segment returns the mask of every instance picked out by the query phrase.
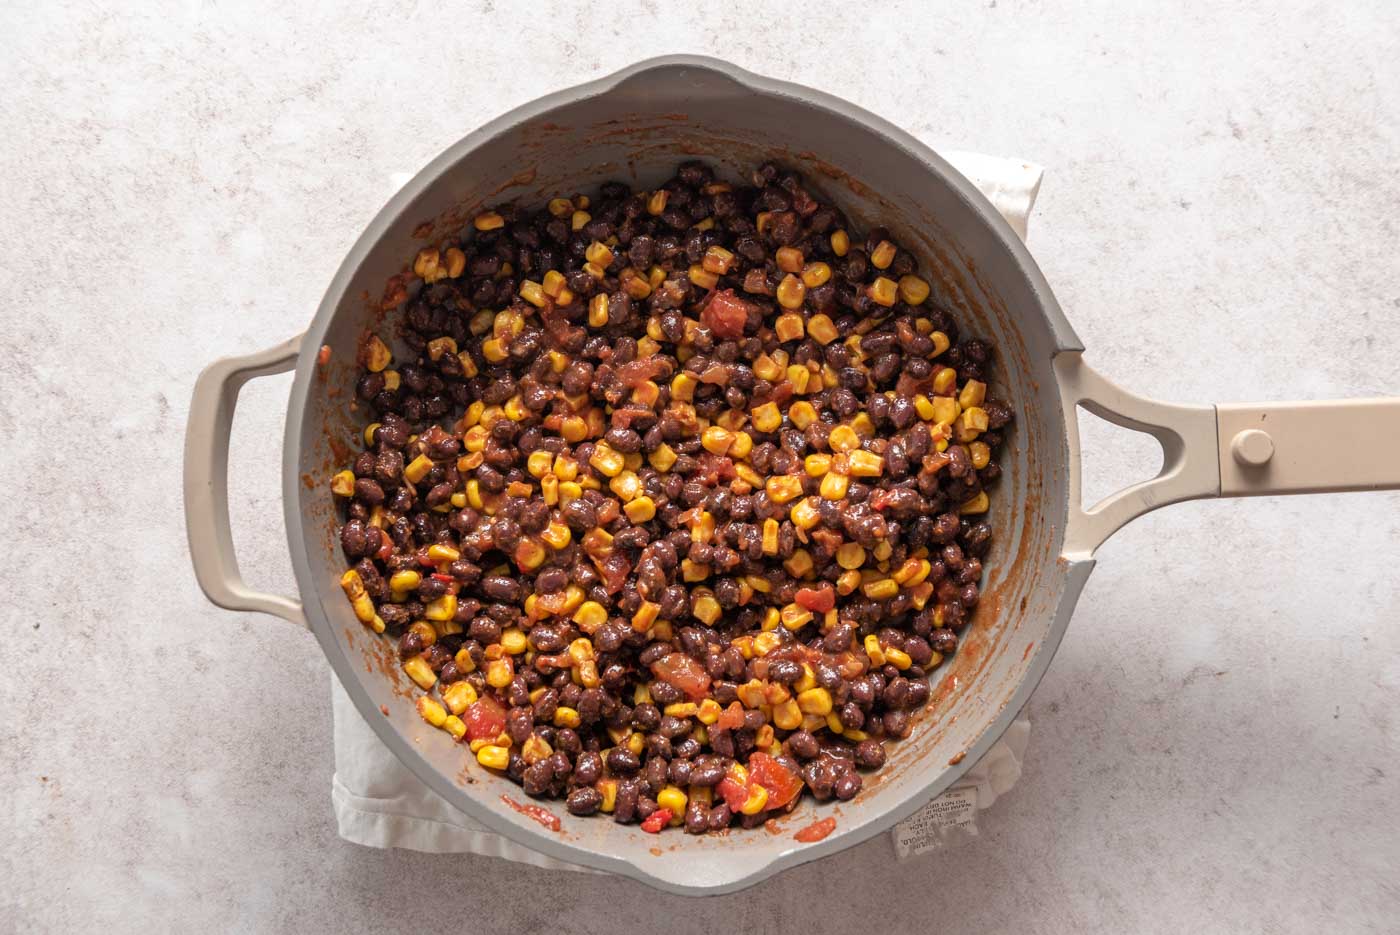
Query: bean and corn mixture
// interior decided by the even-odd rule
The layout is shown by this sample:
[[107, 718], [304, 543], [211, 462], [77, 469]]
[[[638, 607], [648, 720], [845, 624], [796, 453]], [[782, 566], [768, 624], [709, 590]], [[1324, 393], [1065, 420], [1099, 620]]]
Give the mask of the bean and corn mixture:
[[917, 259], [880, 228], [858, 234], [835, 207], [817, 202], [797, 175], [764, 163], [743, 186], [718, 181], [709, 167], [692, 161], [654, 192], [605, 183], [597, 197], [555, 198], [537, 212], [505, 205], [478, 215], [461, 235], [421, 251], [401, 283], [400, 363], [383, 337], [367, 333], [361, 343], [356, 408], [370, 413], [360, 454], [330, 481], [346, 512], [339, 540], [351, 566], [340, 582], [361, 622], [396, 639], [404, 671], [422, 690], [417, 711], [533, 797], [562, 797], [573, 815], [601, 812], [654, 833], [673, 825], [693, 834], [755, 824], [795, 808], [805, 788], [818, 800], [853, 798], [930, 697], [927, 674], [953, 651], [975, 605], [990, 537], [987, 490], [1001, 474], [994, 458], [1012, 409], [986, 395], [991, 347], [960, 333], [917, 272]]

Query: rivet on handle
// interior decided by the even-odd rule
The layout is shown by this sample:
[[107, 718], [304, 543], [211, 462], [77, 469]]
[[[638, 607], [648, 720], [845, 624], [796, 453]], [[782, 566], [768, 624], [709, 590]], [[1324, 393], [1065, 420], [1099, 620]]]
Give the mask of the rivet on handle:
[[1257, 429], [1247, 429], [1236, 434], [1231, 443], [1232, 456], [1237, 463], [1245, 467], [1261, 467], [1269, 462], [1275, 451], [1274, 442], [1267, 432]]

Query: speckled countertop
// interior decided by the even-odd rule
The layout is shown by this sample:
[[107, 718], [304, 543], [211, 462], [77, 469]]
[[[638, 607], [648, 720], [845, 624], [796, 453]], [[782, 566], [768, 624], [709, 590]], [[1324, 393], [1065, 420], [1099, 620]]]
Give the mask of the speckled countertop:
[[[1, 179], [0, 469], [8, 510], [0, 695], [0, 931], [360, 931], [460, 929], [466, 931], [846, 931], [878, 924], [909, 931], [1393, 931], [1400, 914], [1400, 629], [1400, 496], [1379, 494], [1186, 504], [1136, 522], [1105, 545], [1066, 641], [1031, 706], [1034, 726], [1025, 777], [983, 820], [980, 840], [936, 858], [897, 864], [882, 838], [732, 896], [684, 902], [625, 881], [533, 871], [487, 859], [376, 852], [341, 843], [331, 822], [327, 668], [311, 638], [270, 617], [223, 613], [204, 602], [188, 571], [178, 490], [184, 417], [193, 377], [212, 357], [267, 346], [302, 329], [343, 254], [391, 189], [390, 174], [415, 169], [470, 127], [536, 95], [665, 51], [706, 52], [848, 97], [949, 147], [1025, 156], [1050, 167], [1030, 243], [1099, 369], [1139, 393], [1188, 402], [1400, 393], [1400, 58], [1400, 10], [1390, 3], [1267, 3], [1250, 12], [1209, 3], [1119, 4], [1076, 12], [1041, 3], [839, 5], [821, 16], [799, 5], [541, 4], [425, 4], [410, 6], [190, 2], [129, 9], [63, 2], [0, 10]], [[287, 379], [252, 384], [239, 407], [232, 465], [237, 539], [250, 581], [289, 592], [276, 464]], [[1091, 490], [1152, 469], [1147, 441], [1095, 427], [1089, 434]], [[1346, 458], [1319, 426], [1318, 457]]]

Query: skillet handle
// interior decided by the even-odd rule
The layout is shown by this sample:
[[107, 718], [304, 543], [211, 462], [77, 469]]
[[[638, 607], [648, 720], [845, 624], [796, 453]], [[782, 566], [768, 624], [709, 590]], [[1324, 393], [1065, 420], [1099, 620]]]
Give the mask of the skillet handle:
[[[1067, 558], [1087, 558], [1119, 528], [1139, 516], [1171, 503], [1200, 498], [1400, 489], [1400, 398], [1207, 406], [1171, 404], [1144, 399], [1122, 390], [1083, 361], [1081, 351], [1061, 353], [1054, 361], [1070, 444], [1069, 516], [1063, 549]], [[1080, 453], [1076, 407], [1080, 406], [1114, 424], [1154, 436], [1163, 447], [1163, 467], [1155, 478], [1126, 487], [1086, 509], [1082, 503]], [[1327, 438], [1327, 456], [1321, 456], [1320, 442]]]
[[202, 371], [195, 385], [186, 434], [183, 483], [188, 542], [195, 574], [202, 590], [214, 604], [231, 610], [256, 611], [274, 614], [303, 627], [308, 626], [299, 600], [251, 590], [242, 580], [233, 546], [228, 509], [227, 470], [230, 433], [239, 389], [252, 378], [285, 372], [295, 367], [303, 337], [299, 335], [278, 346], [249, 355], [218, 360]]
[[[1054, 361], [1069, 441], [1070, 472], [1069, 485], [1069, 519], [1065, 533], [1064, 554], [1072, 558], [1087, 558], [1116, 531], [1132, 519], [1171, 503], [1220, 495], [1220, 475], [1216, 447], [1216, 415], [1213, 406], [1167, 404], [1138, 397], [1118, 387], [1084, 362], [1081, 351], [1060, 353]], [[1163, 448], [1163, 466], [1157, 477], [1126, 487], [1087, 509], [1082, 504], [1080, 448], [1076, 407], [1082, 406], [1092, 413], [1119, 426], [1152, 435]]]

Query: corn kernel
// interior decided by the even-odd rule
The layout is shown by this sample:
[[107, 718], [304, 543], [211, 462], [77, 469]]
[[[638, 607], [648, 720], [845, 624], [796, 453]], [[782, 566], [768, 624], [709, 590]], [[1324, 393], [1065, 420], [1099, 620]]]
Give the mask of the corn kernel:
[[876, 477], [882, 474], [884, 466], [884, 461], [882, 457], [871, 452], [863, 450], [855, 450], [848, 453], [847, 468], [850, 475], [856, 477]]
[[455, 740], [460, 741], [466, 735], [466, 725], [460, 718], [454, 715], [447, 715], [441, 728], [449, 733]]
[[782, 607], [780, 611], [780, 621], [785, 629], [796, 631], [810, 622], [813, 618], [812, 612], [795, 603], [790, 603]]
[[663, 443], [647, 457], [652, 467], [663, 473], [668, 472], [677, 460], [676, 452], [668, 445]]
[[692, 264], [688, 269], [688, 278], [691, 283], [702, 289], [714, 289], [718, 283], [718, 275], [705, 269], [702, 264]]
[[829, 438], [830, 447], [835, 451], [850, 452], [860, 447], [860, 440], [854, 429], [846, 425], [839, 425], [831, 431]]
[[640, 496], [627, 503], [623, 510], [629, 521], [638, 525], [649, 521], [655, 517], [656, 509], [654, 501], [649, 496]]
[[729, 456], [734, 459], [744, 459], [751, 453], [753, 446], [753, 438], [749, 433], [740, 431], [734, 435], [734, 440], [729, 450]]
[[587, 261], [604, 268], [610, 265], [614, 258], [612, 250], [606, 245], [594, 240], [585, 250], [585, 257]]
[[499, 338], [492, 338], [484, 339], [481, 344], [482, 354], [489, 362], [495, 363], [499, 363], [507, 359], [508, 353], [504, 344]]
[[871, 252], [870, 257], [871, 264], [878, 269], [887, 269], [896, 257], [896, 246], [887, 240], [881, 240]]
[[472, 222], [477, 231], [485, 232], [502, 228], [505, 224], [504, 219], [499, 213], [493, 211], [489, 211], [477, 215]]
[[451, 620], [455, 614], [457, 606], [457, 596], [453, 594], [446, 594], [432, 601], [425, 606], [424, 615], [426, 619], [436, 621], [444, 621]]
[[734, 465], [734, 469], [739, 479], [750, 486], [751, 490], [763, 487], [765, 482], [763, 477], [756, 472], [749, 464], [741, 461]]
[[576, 231], [582, 230], [591, 220], [591, 216], [587, 211], [577, 210], [570, 216], [570, 222], [571, 230]]
[[692, 583], [705, 580], [709, 576], [710, 570], [709, 566], [696, 563], [687, 558], [682, 560], [681, 564], [683, 581], [687, 583]]
[[678, 702], [666, 705], [663, 707], [663, 714], [671, 717], [684, 718], [695, 716], [698, 712], [698, 706], [692, 702]]
[[849, 237], [846, 231], [842, 229], [839, 229], [830, 235], [830, 243], [833, 253], [839, 257], [843, 257], [849, 252]]
[[969, 379], [964, 385], [959, 394], [958, 401], [964, 410], [970, 409], [974, 407], [980, 407], [985, 400], [987, 385], [979, 380]]
[[837, 501], [843, 499], [846, 495], [850, 479], [845, 475], [834, 473], [828, 473], [822, 479], [819, 492], [822, 499]]
[[623, 456], [603, 443], [599, 443], [595, 447], [589, 461], [590, 465], [606, 476], [613, 477], [620, 473], [625, 465]]
[[773, 725], [784, 730], [796, 730], [802, 723], [802, 713], [796, 701], [790, 699], [773, 706]]
[[809, 552], [804, 549], [796, 549], [790, 558], [783, 563], [783, 567], [795, 578], [804, 578], [814, 569], [814, 562]]
[[973, 440], [988, 427], [988, 417], [986, 411], [978, 407], [973, 407], [964, 410], [953, 424], [954, 438], [959, 442], [965, 443]]
[[848, 596], [853, 593], [861, 584], [861, 573], [856, 570], [852, 569], [844, 572], [837, 578], [836, 587], [838, 594], [842, 596]]
[[447, 717], [447, 712], [442, 705], [435, 700], [426, 696], [419, 696], [416, 701], [416, 708], [422, 719], [434, 727], [442, 727]]
[[756, 376], [774, 383], [781, 378], [785, 368], [767, 353], [762, 353], [754, 360], [753, 369]]
[[393, 574], [390, 578], [390, 588], [394, 591], [404, 592], [416, 590], [422, 580], [422, 575], [417, 571], [409, 569], [404, 569]]
[[776, 290], [776, 298], [781, 306], [788, 309], [796, 309], [801, 307], [805, 298], [806, 287], [798, 277], [790, 273], [781, 280]]
[[883, 649], [879, 643], [878, 639], [873, 633], [866, 636], [863, 642], [863, 647], [874, 666], [883, 666], [887, 660]]
[[723, 614], [722, 608], [711, 592], [704, 589], [697, 589], [693, 592], [691, 604], [691, 612], [694, 617], [709, 625], [713, 625]]
[[978, 441], [973, 441], [968, 447], [973, 467], [979, 470], [986, 467], [990, 461], [990, 457], [991, 453], [990, 448], [986, 443]]
[[542, 307], [549, 301], [549, 297], [541, 284], [531, 280], [526, 280], [519, 286], [519, 295], [533, 306]]
[[955, 388], [956, 378], [956, 371], [950, 367], [944, 367], [935, 374], [933, 382], [933, 388], [935, 392], [940, 395], [946, 395]]
[[761, 235], [765, 233], [771, 221], [772, 212], [759, 212], [755, 217], [755, 227], [757, 232]]
[[553, 749], [549, 743], [533, 732], [523, 743], [521, 749], [521, 756], [528, 766], [542, 761], [552, 755]]
[[574, 613], [572, 618], [583, 632], [591, 634], [607, 622], [607, 611], [600, 603], [590, 600], [582, 603]]
[[635, 268], [629, 267], [623, 269], [619, 275], [619, 283], [629, 296], [638, 301], [646, 298], [651, 294], [652, 288], [648, 279]]
[[902, 650], [891, 647], [885, 647], [884, 652], [887, 663], [892, 664], [901, 670], [909, 669], [912, 664], [912, 660], [910, 656]]
[[333, 477], [330, 484], [332, 492], [336, 495], [344, 497], [350, 497], [354, 495], [355, 476], [352, 471], [347, 470], [336, 473]]
[[[805, 431], [817, 418], [817, 413], [812, 404], [806, 401], [797, 401], [790, 406], [788, 412], [788, 418], [797, 429]], [[800, 368], [803, 372], [810, 373], [806, 368]]]
[[433, 469], [433, 462], [425, 455], [420, 454], [403, 469], [403, 477], [411, 483], [417, 484]]
[[672, 814], [671, 824], [677, 825], [683, 822], [688, 799], [686, 793], [674, 785], [668, 785], [663, 787], [657, 795], [657, 803], [661, 808], [668, 809]]
[[777, 431], [781, 424], [782, 416], [776, 404], [769, 402], [754, 408], [750, 414], [754, 427], [761, 432], [768, 433]]
[[785, 503], [794, 499], [802, 493], [802, 482], [799, 476], [793, 475], [776, 475], [768, 478], [765, 485], [765, 489], [769, 499], [776, 503]]
[[420, 656], [412, 656], [403, 663], [403, 670], [415, 683], [425, 690], [431, 689], [438, 679], [427, 661]]
[[832, 711], [833, 703], [831, 694], [826, 688], [818, 687], [800, 692], [797, 696], [797, 703], [799, 710], [806, 714], [814, 714], [824, 716]]
[[708, 247], [702, 259], [702, 267], [708, 273], [722, 275], [728, 273], [734, 263], [734, 253], [718, 245]]
[[778, 544], [779, 522], [772, 517], [764, 520], [762, 536], [762, 549], [765, 554], [772, 555], [778, 553]]
[[694, 390], [699, 383], [692, 374], [682, 372], [673, 378], [671, 384], [671, 395], [673, 400], [685, 402], [691, 402], [694, 397]]
[[699, 543], [709, 542], [714, 536], [716, 525], [714, 517], [710, 512], [702, 510], [697, 519], [691, 526], [692, 540]]
[[729, 450], [735, 438], [732, 433], [715, 425], [705, 429], [701, 436], [702, 446], [708, 451], [717, 455], [725, 455]]
[[626, 747], [635, 755], [640, 756], [645, 748], [645, 738], [643, 734], [639, 732], [633, 732], [627, 739]]
[[807, 323], [806, 328], [808, 335], [822, 345], [827, 345], [837, 338], [839, 334], [831, 318], [824, 314], [815, 314]]
[[518, 627], [511, 627], [504, 630], [500, 638], [500, 644], [504, 652], [513, 655], [524, 653], [528, 647], [527, 635]]
[[804, 285], [809, 289], [813, 289], [823, 285], [830, 280], [832, 272], [830, 266], [824, 262], [815, 262], [805, 265], [800, 273]]
[[664, 212], [669, 198], [669, 194], [666, 190], [662, 189], [654, 192], [648, 197], [646, 204], [646, 209], [648, 213], [654, 216], [659, 216]]
[[562, 218], [570, 216], [574, 209], [574, 205], [569, 199], [561, 198], [555, 198], [548, 201], [546, 206], [549, 213], [556, 218]]
[[609, 320], [608, 309], [608, 297], [601, 293], [594, 296], [589, 305], [588, 320], [590, 327], [601, 328], [607, 325]]
[[900, 300], [911, 306], [921, 305], [928, 297], [930, 293], [930, 288], [928, 283], [920, 277], [912, 275], [904, 275], [898, 282], [898, 293]]
[[[809, 497], [798, 502], [791, 508], [789, 516], [794, 525], [801, 529], [813, 529], [820, 521], [820, 515], [813, 498]], [[836, 477], [840, 475], [831, 474], [827, 477]]]
[[779, 341], [801, 340], [805, 333], [805, 328], [802, 315], [792, 312], [781, 314], [775, 321], [774, 328]]
[[981, 491], [974, 497], [959, 506], [958, 512], [965, 515], [985, 513], [989, 507], [989, 500], [986, 491]]
[[874, 302], [882, 306], [887, 307], [894, 305], [897, 298], [897, 284], [886, 277], [880, 276], [868, 288], [867, 293]]
[[460, 715], [472, 704], [478, 700], [477, 692], [470, 682], [461, 680], [443, 687], [441, 693], [444, 701], [453, 715]]
[[895, 597], [899, 589], [898, 585], [893, 579], [883, 578], [865, 584], [862, 589], [866, 596], [875, 600], [883, 600]]
[[429, 559], [435, 563], [450, 562], [456, 561], [461, 557], [461, 553], [456, 548], [443, 544], [439, 543], [428, 547], [427, 554]]
[[494, 745], [484, 745], [476, 753], [477, 761], [483, 766], [495, 770], [503, 770], [507, 768], [509, 761], [509, 752], [506, 747]]
[[602, 813], [612, 813], [615, 808], [616, 796], [618, 784], [617, 779], [602, 779], [597, 782], [595, 787], [603, 797], [599, 807]]
[[509, 657], [502, 658], [489, 661], [486, 666], [485, 673], [486, 683], [493, 688], [504, 688], [509, 685], [514, 676], [514, 667]]
[[780, 270], [789, 273], [799, 273], [803, 268], [805, 260], [802, 250], [789, 246], [778, 247], [775, 256], [776, 264]]

